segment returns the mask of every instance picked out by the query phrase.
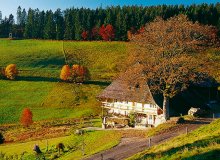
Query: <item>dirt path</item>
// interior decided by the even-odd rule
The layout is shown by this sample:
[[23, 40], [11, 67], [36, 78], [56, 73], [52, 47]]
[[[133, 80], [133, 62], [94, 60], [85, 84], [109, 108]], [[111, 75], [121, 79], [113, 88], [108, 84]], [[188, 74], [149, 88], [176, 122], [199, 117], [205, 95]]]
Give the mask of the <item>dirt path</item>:
[[193, 120], [181, 125], [177, 125], [177, 126], [158, 135], [151, 137], [151, 144], [149, 144], [149, 138], [141, 138], [137, 137], [127, 138], [122, 138], [122, 139], [119, 145], [115, 147], [105, 151], [96, 154], [86, 159], [87, 160], [120, 160], [125, 159], [131, 156], [148, 148], [149, 148], [149, 145], [153, 146], [163, 142], [177, 136], [181, 134], [185, 134], [186, 132], [190, 132], [194, 130], [202, 125], [209, 124], [212, 120], [213, 119], [201, 118], [199, 119]]

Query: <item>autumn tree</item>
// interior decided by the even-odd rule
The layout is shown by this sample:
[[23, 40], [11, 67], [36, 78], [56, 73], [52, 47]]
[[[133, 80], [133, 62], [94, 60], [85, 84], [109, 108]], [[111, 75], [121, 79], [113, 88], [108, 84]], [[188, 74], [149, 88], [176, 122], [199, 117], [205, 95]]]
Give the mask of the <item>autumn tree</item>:
[[92, 39], [97, 40], [99, 39], [99, 28], [95, 26], [95, 27], [92, 28], [92, 31], [91, 35]]
[[71, 75], [71, 70], [69, 66], [70, 65], [64, 65], [62, 68], [60, 75], [60, 79], [64, 81], [68, 81]]
[[83, 31], [81, 35], [83, 39], [83, 40], [87, 40], [88, 38], [88, 31]]
[[11, 79], [9, 80], [14, 80], [17, 76], [18, 75], [18, 71], [15, 64], [12, 64], [8, 65], [5, 69], [4, 73], [6, 78]]
[[194, 23], [188, 20], [187, 16], [183, 15], [179, 15], [171, 18], [167, 20], [163, 20], [162, 18], [158, 18], [153, 22], [148, 24], [142, 29], [140, 34], [133, 36], [132, 41], [135, 46], [136, 44], [136, 51], [129, 59], [129, 64], [139, 63], [144, 65], [143, 74], [152, 92], [157, 93], [162, 93], [163, 97], [163, 112], [165, 120], [169, 119], [169, 100], [180, 92], [187, 88], [191, 84], [201, 80], [203, 76], [207, 75], [207, 64], [208, 59], [204, 57], [200, 51], [212, 45], [216, 37], [216, 32], [214, 28], [209, 26], [200, 25], [198, 22]]
[[89, 77], [89, 72], [87, 68], [83, 66], [76, 64], [72, 66], [72, 78], [74, 82], [80, 82], [80, 83], [84, 82], [84, 81], [89, 79], [90, 75]]
[[21, 117], [20, 122], [23, 126], [28, 127], [33, 123], [33, 115], [30, 109], [29, 108], [25, 108], [22, 113]]
[[103, 40], [108, 41], [109, 41], [113, 40], [115, 35], [113, 26], [110, 24], [109, 24], [105, 27], [103, 24], [100, 28], [99, 33]]

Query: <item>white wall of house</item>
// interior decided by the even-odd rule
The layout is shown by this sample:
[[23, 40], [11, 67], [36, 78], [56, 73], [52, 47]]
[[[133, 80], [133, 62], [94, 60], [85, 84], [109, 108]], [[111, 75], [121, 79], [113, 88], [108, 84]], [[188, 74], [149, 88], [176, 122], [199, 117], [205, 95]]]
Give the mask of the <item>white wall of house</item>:
[[158, 106], [151, 104], [146, 104], [135, 102], [121, 101], [115, 100], [111, 102], [103, 102], [103, 107], [108, 108], [109, 110], [108, 112], [112, 114], [113, 113], [120, 114], [126, 116], [133, 112], [138, 113], [146, 114], [146, 117], [142, 117], [142, 119], [141, 123], [145, 124], [156, 125], [160, 124], [162, 121], [162, 119], [160, 118], [158, 118], [157, 109], [158, 111]]

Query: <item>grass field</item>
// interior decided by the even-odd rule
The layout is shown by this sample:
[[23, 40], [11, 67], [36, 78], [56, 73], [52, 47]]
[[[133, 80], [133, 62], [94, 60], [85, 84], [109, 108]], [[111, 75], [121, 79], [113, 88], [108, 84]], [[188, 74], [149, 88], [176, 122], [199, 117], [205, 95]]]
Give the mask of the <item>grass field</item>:
[[[120, 63], [127, 55], [127, 44], [124, 42], [70, 42], [54, 41], [32, 40], [14, 40], [0, 39], [0, 67], [4, 67], [9, 64], [13, 63], [16, 64], [19, 70], [19, 76], [16, 81], [0, 80], [0, 124], [19, 122], [19, 118], [23, 108], [28, 107], [33, 111], [34, 119], [35, 121], [48, 119], [65, 118], [74, 118], [84, 116], [99, 114], [99, 104], [96, 100], [96, 96], [109, 84], [105, 81], [110, 81], [117, 74], [118, 70], [117, 68]], [[79, 63], [88, 66], [92, 76], [92, 80], [86, 84], [80, 85], [59, 82], [59, 78], [60, 70], [65, 63], [62, 49], [64, 44], [66, 56], [69, 64]]]
[[132, 157], [128, 159], [131, 160], [154, 160], [158, 159], [163, 160], [174, 160], [178, 159], [189, 160], [194, 159], [199, 160], [204, 159], [217, 159], [215, 160], [220, 159], [220, 121], [219, 119], [209, 124], [211, 125], [207, 125], [203, 126], [196, 130], [190, 133], [179, 136], [173, 139], [159, 145], [154, 146], [148, 150], [147, 150]]
[[[118, 144], [120, 139], [120, 135], [116, 132], [112, 131], [91, 131], [87, 133], [86, 133], [82, 136], [73, 135], [64, 137], [55, 138], [44, 140], [27, 142], [23, 143], [17, 143], [5, 145], [0, 145], [0, 151], [5, 154], [5, 156], [9, 157], [9, 159], [16, 156], [17, 155], [19, 159], [24, 151], [25, 153], [22, 159], [29, 159], [27, 160], [36, 159], [33, 153], [33, 148], [35, 144], [39, 145], [42, 151], [48, 159], [52, 159], [53, 155], [58, 155], [58, 153], [55, 146], [59, 143], [63, 143], [65, 146], [65, 153], [61, 153], [60, 159], [65, 159], [65, 160], [69, 159], [71, 160], [82, 159], [80, 158], [85, 157], [110, 148]], [[82, 137], [84, 139], [85, 147], [84, 152], [85, 150], [85, 154], [83, 157], [82, 153], [81, 149]], [[46, 151], [46, 147], [48, 143], [48, 151]], [[70, 149], [70, 147], [75, 147], [75, 149]], [[99, 140], [103, 138], [103, 141]], [[0, 160], [1, 158], [1, 153], [0, 155]]]

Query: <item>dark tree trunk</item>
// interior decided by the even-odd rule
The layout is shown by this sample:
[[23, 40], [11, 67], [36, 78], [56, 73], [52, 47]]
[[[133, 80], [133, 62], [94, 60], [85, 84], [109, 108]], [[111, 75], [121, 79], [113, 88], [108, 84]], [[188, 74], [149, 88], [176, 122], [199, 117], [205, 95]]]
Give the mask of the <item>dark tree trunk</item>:
[[163, 103], [163, 113], [165, 120], [169, 120], [170, 119], [169, 114], [169, 102], [170, 98], [168, 96], [164, 96]]

